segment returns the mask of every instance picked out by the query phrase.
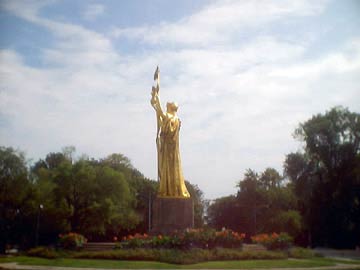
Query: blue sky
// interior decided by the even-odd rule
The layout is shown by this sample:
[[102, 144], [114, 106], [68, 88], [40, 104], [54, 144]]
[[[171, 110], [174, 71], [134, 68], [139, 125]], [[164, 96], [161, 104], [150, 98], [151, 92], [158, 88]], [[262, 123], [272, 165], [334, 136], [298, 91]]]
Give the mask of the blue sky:
[[148, 177], [156, 179], [155, 116], [149, 103], [153, 73], [157, 64], [161, 67], [161, 97], [163, 102], [174, 100], [180, 104], [179, 115], [182, 121], [181, 150], [185, 178], [200, 187], [209, 199], [237, 192], [235, 186], [248, 167], [260, 171], [273, 166], [281, 172], [286, 153], [301, 150], [302, 145], [291, 137], [298, 123], [309, 119], [313, 114], [322, 113], [334, 106], [341, 105], [360, 113], [360, 2], [355, 0], [335, 1], [280, 0], [172, 1], [160, 0], [136, 1], [2, 1], [0, 5], [0, 139], [2, 145], [15, 147], [25, 151], [28, 158], [35, 160], [68, 145], [76, 145], [78, 154], [85, 153], [92, 157], [100, 158], [117, 151], [128, 156], [134, 165]]

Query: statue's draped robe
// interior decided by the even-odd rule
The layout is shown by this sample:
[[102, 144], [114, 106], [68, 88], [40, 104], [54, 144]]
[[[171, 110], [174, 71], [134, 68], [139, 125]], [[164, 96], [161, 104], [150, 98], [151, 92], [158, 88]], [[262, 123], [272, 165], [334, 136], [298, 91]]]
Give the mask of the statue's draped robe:
[[179, 147], [179, 139], [180, 121], [178, 116], [167, 113], [165, 113], [160, 116], [158, 113], [158, 119], [160, 127], [160, 135], [157, 141], [158, 151], [158, 158], [160, 185], [159, 192], [159, 196], [164, 197], [181, 197], [188, 198], [190, 195], [185, 185], [182, 170]]

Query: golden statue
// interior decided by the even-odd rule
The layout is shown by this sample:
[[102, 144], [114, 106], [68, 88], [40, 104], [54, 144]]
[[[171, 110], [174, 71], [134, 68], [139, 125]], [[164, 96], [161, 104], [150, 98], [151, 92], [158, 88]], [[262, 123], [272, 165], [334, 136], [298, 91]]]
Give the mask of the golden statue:
[[154, 75], [154, 79], [156, 82], [156, 87], [152, 87], [152, 91], [151, 106], [155, 109], [157, 118], [157, 133], [156, 140], [158, 156], [158, 176], [160, 183], [158, 194], [158, 196], [163, 197], [187, 198], [191, 197], [185, 185], [181, 164], [179, 145], [179, 132], [181, 124], [180, 120], [177, 115], [178, 105], [174, 102], [168, 102], [166, 106], [166, 112], [164, 112], [161, 106], [159, 97], [160, 79], [159, 68], [157, 67]]

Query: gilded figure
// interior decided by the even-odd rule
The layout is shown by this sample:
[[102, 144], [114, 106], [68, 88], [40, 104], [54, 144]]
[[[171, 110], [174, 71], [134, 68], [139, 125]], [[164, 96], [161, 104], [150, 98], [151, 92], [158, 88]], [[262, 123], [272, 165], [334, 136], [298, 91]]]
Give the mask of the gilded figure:
[[158, 194], [158, 196], [163, 197], [189, 198], [190, 196], [185, 184], [182, 170], [179, 146], [179, 134], [181, 122], [177, 115], [178, 105], [174, 102], [168, 102], [166, 105], [166, 111], [163, 110], [161, 106], [159, 94], [160, 84], [160, 72], [158, 66], [154, 75], [154, 79], [156, 83], [156, 86], [152, 88], [151, 99], [151, 106], [156, 110], [157, 124], [157, 131], [156, 140], [158, 159], [158, 176], [160, 183]]

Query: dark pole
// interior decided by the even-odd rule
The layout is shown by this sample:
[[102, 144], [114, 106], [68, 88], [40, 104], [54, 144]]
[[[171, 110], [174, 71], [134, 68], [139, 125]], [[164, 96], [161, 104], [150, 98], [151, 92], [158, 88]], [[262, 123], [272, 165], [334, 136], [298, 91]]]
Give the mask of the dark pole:
[[149, 193], [149, 198], [148, 205], [149, 203], [148, 208], [148, 230], [150, 233], [151, 227], [151, 190]]
[[38, 209], [37, 222], [36, 227], [35, 242], [35, 246], [38, 246], [39, 231], [40, 221], [40, 213], [42, 208], [43, 210], [43, 206], [44, 205], [40, 204]]
[[254, 235], [258, 234], [257, 233], [257, 206], [255, 201], [254, 216]]
[[256, 230], [257, 224], [257, 181], [256, 179], [255, 186], [255, 196], [254, 211], [254, 235], [258, 234], [257, 233], [257, 228]]

